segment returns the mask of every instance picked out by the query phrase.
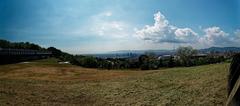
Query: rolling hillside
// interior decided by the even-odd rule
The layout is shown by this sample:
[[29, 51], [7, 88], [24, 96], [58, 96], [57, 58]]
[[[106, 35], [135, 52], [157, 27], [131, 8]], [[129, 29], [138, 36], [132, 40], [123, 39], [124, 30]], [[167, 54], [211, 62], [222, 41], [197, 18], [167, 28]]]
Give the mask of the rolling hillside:
[[226, 87], [227, 81], [227, 74], [229, 63], [214, 64], [201, 66], [163, 69], [150, 71], [128, 70], [101, 70], [84, 68], [65, 64], [58, 64], [55, 58], [50, 59], [14, 64], [0, 66], [0, 106], [9, 105], [224, 105], [227, 95]]

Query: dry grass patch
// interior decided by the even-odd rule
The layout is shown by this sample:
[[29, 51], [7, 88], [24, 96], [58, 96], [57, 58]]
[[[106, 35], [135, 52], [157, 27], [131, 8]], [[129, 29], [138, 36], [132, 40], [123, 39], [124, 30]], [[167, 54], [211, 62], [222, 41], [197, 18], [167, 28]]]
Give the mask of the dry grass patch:
[[112, 70], [102, 70], [83, 68], [77, 66], [67, 65], [61, 65], [57, 64], [55, 59], [42, 60], [27, 64], [13, 64], [0, 66], [0, 105], [82, 105], [156, 105], [183, 105], [181, 106], [190, 105], [224, 105], [226, 99], [227, 91], [226, 91], [228, 63], [215, 64], [193, 67], [174, 68], [151, 71]]

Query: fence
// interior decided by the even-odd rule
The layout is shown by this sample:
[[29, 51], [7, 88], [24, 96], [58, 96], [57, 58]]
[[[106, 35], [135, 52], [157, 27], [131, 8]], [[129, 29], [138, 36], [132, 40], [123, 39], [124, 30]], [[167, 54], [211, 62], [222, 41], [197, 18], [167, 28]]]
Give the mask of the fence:
[[35, 50], [23, 49], [9, 49], [3, 48], [5, 49], [1, 48], [0, 49], [0, 55], [6, 55], [4, 56], [9, 55], [51, 55], [52, 53], [48, 51]]
[[53, 53], [49, 51], [37, 50], [21, 49], [14, 49], [4, 48], [0, 48], [0, 64], [14, 63], [17, 62], [32, 60], [46, 58], [51, 56], [52, 54]]
[[226, 105], [229, 106], [240, 106], [240, 54], [238, 54], [234, 56], [230, 67], [228, 79], [228, 99]]

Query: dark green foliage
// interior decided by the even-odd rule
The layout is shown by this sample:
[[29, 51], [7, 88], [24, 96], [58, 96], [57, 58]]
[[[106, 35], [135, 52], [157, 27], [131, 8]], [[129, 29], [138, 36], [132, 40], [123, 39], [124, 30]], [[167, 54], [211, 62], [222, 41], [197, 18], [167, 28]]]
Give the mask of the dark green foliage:
[[19, 49], [24, 49], [39, 50], [46, 50], [38, 45], [32, 43], [26, 42], [10, 42], [6, 40], [1, 40], [0, 38], [0, 48], [4, 48]]
[[0, 40], [0, 47], [3, 48], [11, 48], [11, 43], [8, 41], [4, 40]]
[[191, 60], [191, 57], [196, 54], [197, 54], [197, 51], [190, 46], [186, 47], [179, 47], [176, 52], [177, 56], [181, 57], [180, 58], [180, 60], [184, 66], [191, 66], [193, 64]]
[[143, 63], [142, 65], [141, 63], [140, 69], [143, 70], [150, 70], [149, 63]]
[[54, 47], [51, 47], [47, 48], [47, 50], [52, 52], [53, 57], [59, 58], [61, 55], [64, 55], [62, 51], [58, 49], [57, 49]]
[[[52, 52], [52, 56], [57, 58], [61, 60], [62, 61], [68, 61], [72, 64], [90, 68], [114, 69], [120, 69], [139, 68], [142, 70], [150, 70], [157, 69], [160, 67], [165, 67], [186, 66], [191, 66], [209, 64], [222, 62], [228, 59], [234, 54], [230, 52], [228, 54], [228, 52], [224, 55], [216, 55], [220, 53], [216, 52], [212, 52], [207, 56], [198, 57], [197, 55], [197, 51], [195, 50], [191, 47], [179, 47], [175, 56], [171, 56], [166, 58], [158, 58], [158, 56], [153, 53], [150, 52], [140, 56], [137, 58], [111, 58], [103, 59], [90, 56], [73, 55], [63, 52], [60, 50], [54, 47], [50, 47], [46, 49], [39, 46], [35, 44], [27, 42], [14, 42], [14, 43], [4, 40], [0, 40], [0, 47], [3, 48], [23, 49], [40, 50], [47, 50]], [[228, 58], [225, 57], [227, 56]]]
[[[41, 47], [38, 45], [32, 43], [26, 42], [10, 42], [6, 40], [0, 40], [0, 48], [4, 48], [0, 50], [1, 54], [0, 57], [1, 59], [0, 64], [4, 64], [15, 63], [24, 61], [28, 61], [32, 60], [41, 59], [49, 57], [49, 52], [45, 52], [47, 51], [46, 49]], [[43, 53], [47, 53], [48, 54], [41, 54]]]
[[81, 65], [79, 62], [78, 58], [76, 58], [78, 57], [64, 52], [63, 52], [60, 50], [54, 47], [50, 47], [48, 48], [47, 49], [47, 50], [52, 52], [52, 56], [57, 58], [61, 60], [62, 61], [68, 61], [72, 64]]
[[139, 65], [141, 70], [147, 70], [158, 69], [159, 67], [159, 61], [158, 61], [156, 56], [154, 55], [156, 54], [150, 53], [146, 53], [145, 55], [141, 55], [139, 58]]
[[140, 65], [144, 64], [144, 61], [145, 63], [148, 59], [148, 56], [146, 55], [141, 55], [139, 58], [139, 63]]
[[171, 56], [168, 63], [168, 67], [174, 67], [175, 65], [175, 64], [173, 56]]
[[97, 68], [97, 62], [96, 58], [89, 56], [85, 56], [87, 57], [78, 58], [77, 60], [80, 64], [82, 66], [90, 68]]
[[179, 60], [175, 60], [173, 56], [168, 57], [170, 58], [163, 58], [159, 59], [158, 63], [159, 61], [159, 67], [169, 67], [180, 66], [180, 64]]

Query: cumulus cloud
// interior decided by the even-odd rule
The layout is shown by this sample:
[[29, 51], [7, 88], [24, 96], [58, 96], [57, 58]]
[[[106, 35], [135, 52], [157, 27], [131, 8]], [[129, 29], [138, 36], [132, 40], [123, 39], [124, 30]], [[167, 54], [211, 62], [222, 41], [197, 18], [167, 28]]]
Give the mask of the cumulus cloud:
[[189, 28], [180, 28], [176, 29], [174, 33], [176, 36], [176, 38], [182, 41], [189, 42], [193, 42], [197, 40], [196, 38], [198, 38], [198, 34], [193, 31]]
[[84, 31], [90, 35], [104, 37], [112, 39], [118, 39], [118, 40], [122, 39], [122, 40], [131, 38], [135, 38], [130, 36], [134, 35], [140, 38], [141, 40], [137, 39], [140, 41], [142, 40], [154, 42], [155, 43], [149, 43], [155, 45], [161, 43], [161, 45], [167, 44], [170, 43], [176, 43], [180, 45], [191, 45], [194, 47], [200, 48], [204, 48], [214, 46], [235, 46], [239, 44], [240, 40], [240, 29], [236, 30], [233, 34], [223, 31], [220, 27], [216, 26], [205, 28], [202, 27], [198, 29], [204, 33], [202, 34], [197, 33], [190, 28], [186, 27], [179, 27], [171, 24], [161, 12], [157, 12], [154, 16], [154, 24], [152, 25], [147, 25], [140, 29], [131, 30], [133, 29], [131, 25], [127, 22], [118, 20], [114, 20], [114, 14], [111, 12], [103, 12], [92, 16], [89, 20], [88, 25]]
[[141, 29], [136, 29], [135, 31], [135, 35], [143, 40], [151, 41], [155, 43], [173, 43], [190, 44], [194, 46], [195, 47], [200, 47], [206, 48], [204, 47], [219, 46], [235, 46], [239, 44], [240, 40], [240, 29], [236, 30], [232, 36], [228, 33], [223, 31], [220, 27], [215, 26], [207, 28], [201, 28], [203, 27], [198, 28], [205, 34], [200, 35], [192, 30], [191, 28], [182, 28], [169, 24], [169, 22], [166, 18], [161, 12], [157, 12], [154, 16], [154, 23], [152, 26], [148, 25]]
[[193, 31], [192, 29], [188, 28], [179, 28], [175, 26], [169, 24], [168, 20], [165, 17], [161, 12], [156, 12], [158, 13], [154, 14], [154, 18], [155, 22], [153, 26], [146, 25], [143, 29], [137, 30], [135, 32], [137, 36], [144, 40], [147, 40], [152, 41], [158, 43], [190, 43], [195, 42], [196, 39], [197, 41], [198, 34]]
[[212, 26], [214, 27], [210, 27], [203, 30], [205, 33], [205, 35], [204, 36], [200, 38], [199, 42], [202, 44], [213, 46], [224, 46], [231, 45], [235, 42], [233, 38], [229, 36], [229, 34], [221, 30], [220, 27]]

